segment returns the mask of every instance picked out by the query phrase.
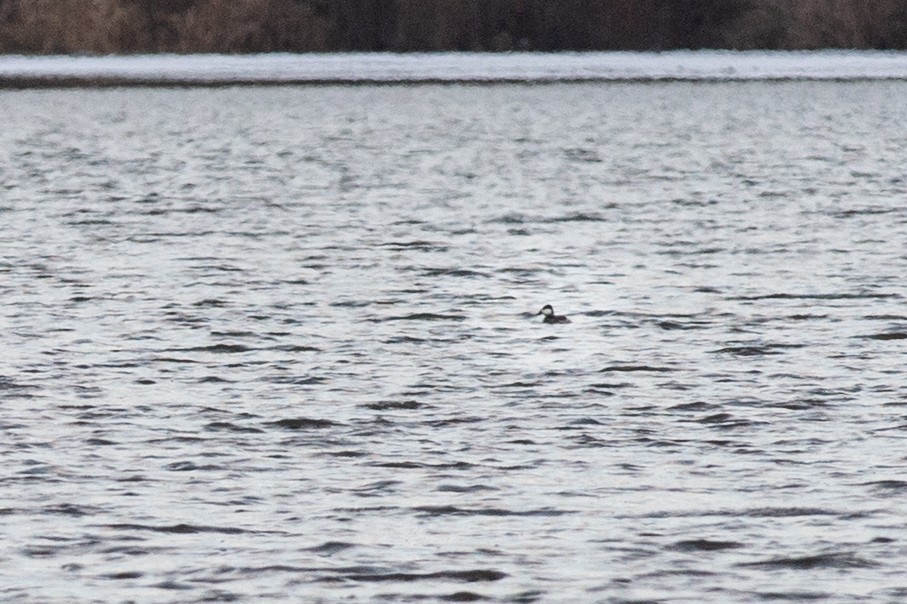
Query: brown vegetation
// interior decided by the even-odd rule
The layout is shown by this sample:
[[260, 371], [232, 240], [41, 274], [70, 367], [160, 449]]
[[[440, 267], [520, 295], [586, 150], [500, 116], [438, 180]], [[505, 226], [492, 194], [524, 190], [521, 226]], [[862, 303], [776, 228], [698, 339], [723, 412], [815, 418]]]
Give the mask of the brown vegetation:
[[907, 49], [907, 2], [899, 0], [633, 0], [0, 0], [0, 52], [10, 53], [265, 52], [351, 51], [530, 50], [659, 50], [675, 48], [800, 49], [829, 48]]

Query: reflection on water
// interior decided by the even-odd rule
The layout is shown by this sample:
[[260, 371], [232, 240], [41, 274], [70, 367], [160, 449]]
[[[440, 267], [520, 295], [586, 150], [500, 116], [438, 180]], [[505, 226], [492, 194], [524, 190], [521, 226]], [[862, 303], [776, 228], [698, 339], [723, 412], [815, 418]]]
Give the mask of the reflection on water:
[[[897, 600], [905, 594], [903, 437], [907, 399], [903, 274], [907, 274], [904, 83], [757, 83], [369, 87], [9, 92], [1, 93], [0, 302], [4, 356], [0, 384], [4, 501], [0, 598], [38, 601], [382, 600], [391, 601], [614, 601]], [[549, 302], [572, 323], [547, 326], [534, 314]]]

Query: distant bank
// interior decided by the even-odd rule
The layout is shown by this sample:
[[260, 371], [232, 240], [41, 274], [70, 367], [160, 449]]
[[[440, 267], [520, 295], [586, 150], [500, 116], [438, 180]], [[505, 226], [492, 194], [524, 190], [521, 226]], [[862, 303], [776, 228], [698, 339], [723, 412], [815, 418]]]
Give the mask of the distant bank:
[[609, 50], [736, 49], [811, 50], [825, 48], [892, 50], [907, 49], [907, 2], [899, 0], [366, 0], [0, 0], [0, 54], [120, 54], [179, 53], [517, 51], [605, 51]]
[[830, 80], [907, 79], [907, 52], [851, 51], [782, 52], [745, 51], [673, 51], [669, 52], [510, 53], [361, 53], [222, 55], [217, 54], [102, 56], [0, 56], [0, 87], [21, 88], [75, 86], [116, 86], [133, 85], [200, 86], [287, 84], [324, 84], [437, 83], [631, 81], [687, 80], [694, 81], [785, 80], [799, 79]]

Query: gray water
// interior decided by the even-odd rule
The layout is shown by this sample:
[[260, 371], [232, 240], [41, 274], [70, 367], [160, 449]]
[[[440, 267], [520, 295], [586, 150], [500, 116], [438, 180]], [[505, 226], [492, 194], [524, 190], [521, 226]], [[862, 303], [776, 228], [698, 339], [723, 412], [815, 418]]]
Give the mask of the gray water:
[[[902, 118], [907, 82], [623, 84], [5, 91], [0, 94], [0, 432], [0, 600], [30, 602], [383, 601], [602, 602], [895, 602], [907, 599], [907, 308], [907, 122]], [[572, 323], [545, 325], [535, 313], [549, 302]]]

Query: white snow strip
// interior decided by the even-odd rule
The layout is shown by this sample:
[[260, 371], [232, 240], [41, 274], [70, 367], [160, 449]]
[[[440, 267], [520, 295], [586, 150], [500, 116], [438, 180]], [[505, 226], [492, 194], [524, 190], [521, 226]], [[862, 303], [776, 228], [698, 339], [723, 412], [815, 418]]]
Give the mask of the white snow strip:
[[343, 82], [499, 81], [642, 80], [884, 79], [907, 79], [907, 53], [870, 51], [761, 52], [708, 51], [674, 51], [659, 53], [607, 52], [573, 53], [453, 53], [407, 54], [370, 53], [318, 54], [66, 56], [34, 56], [0, 55], [0, 78], [23, 80], [34, 79], [91, 79], [172, 83]]

